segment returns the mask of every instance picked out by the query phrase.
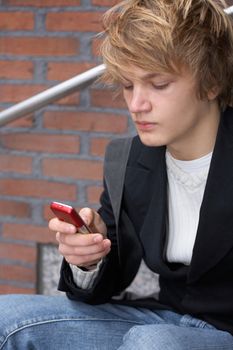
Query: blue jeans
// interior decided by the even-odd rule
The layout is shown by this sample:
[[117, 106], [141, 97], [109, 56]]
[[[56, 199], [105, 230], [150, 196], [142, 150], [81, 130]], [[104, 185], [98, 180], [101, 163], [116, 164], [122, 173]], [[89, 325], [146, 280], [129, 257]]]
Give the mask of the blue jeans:
[[112, 349], [127, 350], [203, 350], [233, 350], [233, 338], [229, 333], [218, 330], [203, 321], [194, 318], [188, 315], [182, 315], [169, 311], [162, 310], [152, 311], [145, 309], [109, 304], [94, 306], [70, 300], [62, 296], [33, 296], [12, 295], [8, 296], [0, 296], [0, 349], [11, 350], [37, 349], [44, 350], [70, 350], [74, 349], [89, 350], [108, 350]]

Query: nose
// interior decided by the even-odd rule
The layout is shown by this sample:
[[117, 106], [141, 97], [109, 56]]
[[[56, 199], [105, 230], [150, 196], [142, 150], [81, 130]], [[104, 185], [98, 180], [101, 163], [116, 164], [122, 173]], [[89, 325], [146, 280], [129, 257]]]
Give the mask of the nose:
[[143, 88], [135, 87], [134, 87], [127, 98], [125, 95], [129, 111], [132, 113], [138, 113], [147, 112], [151, 111], [152, 106], [149, 98], [147, 93], [146, 92]]

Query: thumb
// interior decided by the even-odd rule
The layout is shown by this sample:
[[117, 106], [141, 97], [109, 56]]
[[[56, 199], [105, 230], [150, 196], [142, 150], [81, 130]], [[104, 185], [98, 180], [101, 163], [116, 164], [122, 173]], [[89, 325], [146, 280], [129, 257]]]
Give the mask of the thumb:
[[82, 208], [79, 212], [79, 214], [87, 225], [90, 226], [93, 224], [94, 220], [94, 212], [91, 208], [85, 207], [87, 208]]
[[107, 228], [104, 222], [101, 217], [95, 210], [88, 208], [82, 208], [79, 213], [81, 217], [82, 217], [84, 221], [90, 228], [92, 232], [97, 233], [97, 232], [103, 234], [103, 236], [106, 236], [107, 232]]

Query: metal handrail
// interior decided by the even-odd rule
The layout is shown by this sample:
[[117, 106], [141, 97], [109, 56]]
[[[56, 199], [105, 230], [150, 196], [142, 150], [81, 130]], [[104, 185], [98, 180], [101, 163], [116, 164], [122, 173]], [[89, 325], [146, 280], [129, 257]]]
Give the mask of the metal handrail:
[[89, 85], [94, 81], [103, 73], [106, 65], [102, 64], [98, 66], [76, 76], [59, 84], [29, 98], [1, 112], [0, 113], [0, 126], [2, 126], [29, 113], [35, 112], [37, 110], [49, 104], [70, 94], [79, 89], [84, 88]]
[[[76, 76], [42, 92], [15, 105], [1, 112], [0, 113], [0, 126], [2, 126], [29, 113], [35, 112], [37, 110], [55, 101], [72, 93], [77, 90], [85, 87], [91, 84], [99, 76], [105, 71], [105, 66], [106, 65], [102, 64], [83, 73]], [[233, 5], [224, 10], [228, 15], [233, 15]]]

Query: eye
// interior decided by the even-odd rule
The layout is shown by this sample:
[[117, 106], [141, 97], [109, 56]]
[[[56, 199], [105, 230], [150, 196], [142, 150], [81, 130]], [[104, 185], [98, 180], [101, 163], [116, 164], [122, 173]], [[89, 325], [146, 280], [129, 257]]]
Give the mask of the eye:
[[170, 84], [170, 82], [166, 82], [168, 83], [164, 83], [158, 84], [152, 83], [153, 88], [157, 89], [158, 90], [163, 90], [167, 88]]
[[120, 84], [123, 90], [132, 90], [133, 86], [133, 84], [130, 80], [126, 79], [122, 79], [120, 82]]
[[132, 90], [133, 89], [133, 85], [122, 85], [124, 90]]

